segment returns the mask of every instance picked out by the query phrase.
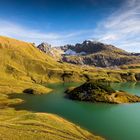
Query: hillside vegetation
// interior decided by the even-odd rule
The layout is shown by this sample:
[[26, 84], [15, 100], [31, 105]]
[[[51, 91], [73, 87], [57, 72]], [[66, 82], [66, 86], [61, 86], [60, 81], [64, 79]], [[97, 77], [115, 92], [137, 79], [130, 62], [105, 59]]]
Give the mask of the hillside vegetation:
[[[1, 36], [0, 37], [0, 139], [5, 140], [39, 140], [37, 139], [44, 140], [80, 140], [99, 140], [103, 139], [97, 136], [96, 136], [65, 120], [55, 115], [46, 113], [36, 113], [25, 111], [17, 111], [12, 108], [9, 108], [9, 105], [13, 105], [18, 104], [23, 102], [23, 100], [14, 98], [14, 99], [9, 98], [7, 94], [16, 93], [21, 93], [29, 88], [34, 90], [36, 93], [41, 94], [47, 93], [52, 90], [42, 85], [42, 83], [51, 82], [59, 82], [66, 81], [69, 79], [77, 80], [74, 76], [78, 73], [77, 67], [69, 67], [72, 65], [58, 63], [50, 57], [44, 53], [40, 51], [32, 44]], [[68, 75], [75, 69], [72, 76]]]
[[101, 137], [95, 136], [87, 131], [80, 128], [80, 127], [73, 124], [56, 115], [45, 113], [34, 113], [26, 111], [15, 111], [14, 109], [10, 108], [6, 108], [4, 109], [0, 109], [0, 139], [3, 140], [39, 140], [37, 139], [44, 140], [103, 140]]

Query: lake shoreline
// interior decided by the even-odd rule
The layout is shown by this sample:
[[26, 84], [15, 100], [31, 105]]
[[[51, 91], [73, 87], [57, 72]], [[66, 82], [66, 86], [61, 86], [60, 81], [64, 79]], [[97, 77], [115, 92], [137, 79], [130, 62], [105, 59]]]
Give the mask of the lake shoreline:
[[[27, 101], [26, 102], [20, 105], [15, 107], [17, 110], [24, 109], [33, 111], [38, 112], [47, 112], [59, 115], [60, 116], [67, 119], [76, 124], [77, 124], [88, 131], [101, 136], [109, 140], [122, 140], [126, 139], [128, 140], [132, 140], [132, 136], [134, 137], [136, 136], [140, 138], [140, 136], [138, 132], [133, 130], [140, 129], [139, 120], [137, 116], [139, 116], [140, 112], [139, 107], [140, 103], [128, 104], [116, 104], [94, 103], [94, 104], [87, 102], [83, 102], [70, 100], [65, 98], [64, 96], [65, 96], [64, 92], [68, 87], [73, 86], [77, 86], [81, 84], [77, 83], [69, 83], [61, 84], [63, 83], [57, 84], [59, 83], [55, 84], [52, 84], [46, 85], [50, 88], [54, 88], [56, 90], [54, 90], [49, 94], [31, 96], [26, 94], [21, 94], [17, 96], [22, 98], [23, 99]], [[116, 90], [123, 90], [131, 93], [132, 94], [140, 95], [139, 92], [140, 87], [140, 83], [126, 82], [128, 83], [112, 83], [113, 88]], [[125, 124], [121, 127], [123, 127], [123, 131], [120, 131], [120, 124]], [[130, 134], [132, 135], [124, 135], [124, 132]], [[38, 105], [34, 103], [39, 102], [41, 103]], [[131, 129], [131, 133], [129, 132]]]

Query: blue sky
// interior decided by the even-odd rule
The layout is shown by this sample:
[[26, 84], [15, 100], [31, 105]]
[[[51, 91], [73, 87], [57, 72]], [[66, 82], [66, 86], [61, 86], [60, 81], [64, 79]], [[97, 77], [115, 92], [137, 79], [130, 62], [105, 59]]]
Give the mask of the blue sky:
[[140, 52], [140, 0], [1, 0], [0, 5], [0, 35], [3, 35], [20, 39], [25, 41], [34, 42], [38, 44], [42, 42], [47, 42], [55, 46], [67, 44], [74, 44], [83, 41], [87, 39], [91, 39], [96, 40], [115, 45], [119, 47], [128, 51], [135, 52]]

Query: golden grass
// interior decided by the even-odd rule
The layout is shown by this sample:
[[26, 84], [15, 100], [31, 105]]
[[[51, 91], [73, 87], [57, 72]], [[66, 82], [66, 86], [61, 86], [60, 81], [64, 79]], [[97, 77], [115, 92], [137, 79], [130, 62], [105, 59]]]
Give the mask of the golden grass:
[[11, 99], [9, 99], [7, 95], [3, 94], [0, 94], [0, 109], [4, 108], [10, 105], [12, 105], [19, 104], [23, 102], [23, 100], [17, 98]]
[[17, 111], [11, 108], [3, 108], [5, 109], [0, 109], [0, 138], [3, 140], [39, 140], [37, 139], [45, 140], [103, 140], [103, 138], [94, 135], [76, 125], [72, 123], [71, 123], [64, 119], [56, 115], [45, 113], [34, 113], [26, 111]]
[[34, 90], [39, 94], [43, 94], [48, 93], [53, 90], [51, 89], [50, 89], [39, 84], [34, 83], [30, 82], [23, 81], [14, 79], [4, 79], [0, 78], [0, 93], [8, 94], [15, 93], [23, 93], [23, 90], [30, 88]]

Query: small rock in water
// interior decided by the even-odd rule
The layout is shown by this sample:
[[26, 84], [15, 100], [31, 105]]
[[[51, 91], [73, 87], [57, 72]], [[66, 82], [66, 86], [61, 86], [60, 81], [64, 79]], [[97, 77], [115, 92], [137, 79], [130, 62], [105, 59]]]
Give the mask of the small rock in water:
[[27, 89], [26, 89], [22, 92], [24, 93], [31, 94], [35, 94], [35, 91], [33, 89], [29, 88]]

